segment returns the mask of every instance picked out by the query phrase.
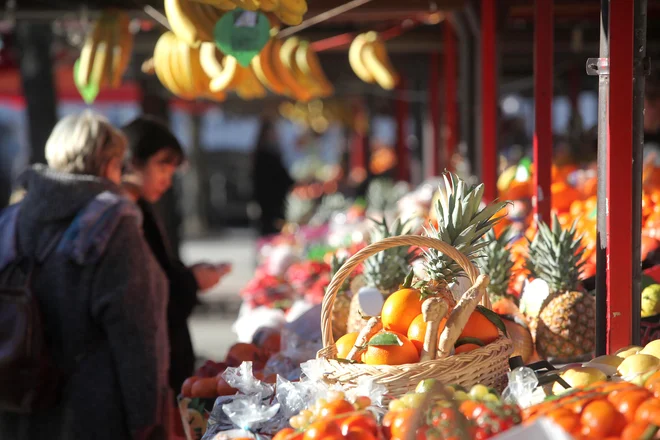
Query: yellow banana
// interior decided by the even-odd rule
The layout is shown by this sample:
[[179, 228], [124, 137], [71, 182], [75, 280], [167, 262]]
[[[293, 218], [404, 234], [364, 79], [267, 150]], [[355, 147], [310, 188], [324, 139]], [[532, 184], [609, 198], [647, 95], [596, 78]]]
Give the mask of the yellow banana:
[[76, 79], [79, 84], [86, 87], [89, 83], [91, 78], [91, 74], [95, 56], [103, 29], [100, 20], [97, 20], [93, 25], [91, 31], [87, 34], [83, 48], [82, 48], [79, 60], [78, 74]]
[[196, 24], [199, 40], [204, 41], [214, 41], [213, 35], [215, 26], [225, 12], [218, 7], [189, 0], [180, 0], [183, 1], [189, 1], [190, 19]]
[[191, 46], [197, 46], [200, 42], [200, 38], [196, 23], [191, 18], [191, 14], [189, 0], [164, 0], [164, 7], [166, 16], [173, 33], [180, 39]]
[[223, 63], [222, 70], [218, 76], [212, 77], [210, 85], [211, 92], [225, 91], [230, 90], [237, 86], [240, 82], [244, 69], [240, 66], [235, 58], [230, 56], [225, 56]]
[[267, 12], [271, 12], [276, 10], [279, 8], [280, 0], [261, 0], [260, 5], [262, 10]]
[[371, 31], [366, 34], [367, 43], [361, 51], [361, 58], [363, 63], [378, 84], [383, 88], [387, 90], [391, 90], [395, 87], [399, 80], [398, 76], [390, 61], [384, 44], [376, 32]]
[[154, 70], [161, 84], [172, 93], [183, 98], [185, 93], [179, 88], [173, 78], [170, 65], [170, 57], [173, 45], [173, 42], [176, 38], [172, 32], [168, 31], [161, 35], [155, 46], [153, 59], [154, 61]]
[[267, 91], [261, 84], [255, 75], [251, 68], [246, 68], [241, 81], [236, 88], [237, 95], [243, 99], [248, 100], [262, 98], [267, 95]]
[[239, 8], [246, 10], [252, 11], [256, 11], [260, 9], [260, 1], [258, 0], [232, 0], [233, 3]]
[[365, 34], [358, 34], [350, 45], [348, 56], [350, 65], [355, 74], [363, 81], [367, 83], [372, 83], [375, 81], [373, 77], [362, 61], [361, 53], [364, 47], [367, 42]]
[[200, 64], [206, 75], [210, 78], [214, 78], [220, 76], [222, 73], [223, 68], [222, 63], [223, 57], [220, 51], [216, 47], [214, 43], [204, 42], [200, 46]]
[[177, 38], [177, 44], [173, 48], [171, 58], [170, 60], [175, 81], [190, 99], [194, 99], [197, 91], [195, 85], [192, 71], [190, 47], [183, 41]]
[[295, 53], [296, 61], [296, 65], [309, 80], [312, 83], [319, 89], [319, 97], [326, 97], [331, 96], [334, 92], [334, 88], [323, 71], [319, 60], [317, 54], [310, 45], [308, 41], [301, 41], [298, 46]]
[[289, 11], [281, 8], [273, 12], [276, 16], [281, 22], [291, 26], [296, 26], [302, 23], [303, 19], [303, 14], [296, 14]]
[[286, 40], [283, 45], [281, 51], [281, 58], [284, 64], [291, 72], [297, 83], [301, 85], [308, 93], [309, 99], [320, 96], [321, 92], [321, 88], [312, 77], [305, 75], [297, 63], [296, 57], [296, 53], [301, 43], [300, 39], [296, 37], [291, 37]]
[[189, 56], [191, 68], [193, 84], [197, 95], [201, 97], [205, 96], [210, 90], [210, 79], [201, 67], [200, 58], [200, 48], [189, 48]]
[[227, 96], [226, 93], [221, 91], [217, 92], [210, 92], [210, 91], [204, 96], [214, 102], [221, 102], [225, 101]]
[[230, 0], [192, 0], [196, 2], [214, 6], [224, 11], [229, 11], [235, 9], [236, 9], [237, 6]]
[[116, 62], [115, 58], [119, 56], [119, 51], [116, 50], [119, 39], [119, 27], [118, 16], [113, 12], [108, 14], [106, 26], [107, 27], [106, 34], [107, 53], [104, 68], [105, 66], [100, 85], [103, 87], [112, 85], [114, 76], [113, 69]]
[[271, 39], [261, 51], [260, 54], [253, 58], [251, 65], [253, 72], [261, 83], [274, 93], [281, 95], [286, 95], [288, 91], [286, 86], [279, 78], [274, 69], [272, 62], [272, 46], [275, 40]]
[[112, 30], [110, 26], [107, 25], [107, 17], [102, 17], [99, 21], [99, 25], [101, 29], [95, 53], [94, 54], [90, 78], [89, 82], [98, 86], [101, 87], [104, 81], [104, 78], [107, 73], [107, 64], [109, 61], [109, 56], [112, 50], [109, 46], [108, 40], [112, 38], [111, 34]]
[[279, 39], [274, 39], [271, 50], [272, 55], [273, 65], [278, 76], [281, 80], [291, 92], [292, 96], [299, 101], [309, 101], [312, 97], [311, 93], [301, 84], [298, 81], [294, 75], [294, 72], [287, 65], [291, 62], [286, 57], [283, 50], [284, 43]]
[[280, 0], [279, 9], [280, 11], [284, 11], [294, 15], [296, 15], [301, 17], [308, 12], [308, 6], [306, 0]]
[[130, 18], [127, 13], [120, 11], [118, 13], [119, 43], [114, 47], [115, 55], [113, 61], [113, 70], [112, 87], [116, 88], [120, 86], [124, 74], [129, 65], [132, 53], [133, 45], [133, 36], [130, 31]]

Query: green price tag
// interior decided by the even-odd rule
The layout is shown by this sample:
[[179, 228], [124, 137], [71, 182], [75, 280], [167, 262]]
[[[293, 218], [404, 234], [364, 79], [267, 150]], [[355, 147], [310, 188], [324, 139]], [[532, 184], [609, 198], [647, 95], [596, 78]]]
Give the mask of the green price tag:
[[99, 93], [99, 88], [98, 84], [93, 84], [91, 83], [85, 86], [81, 85], [78, 80], [79, 58], [74, 65], [73, 71], [74, 83], [81, 96], [86, 104], [92, 104], [95, 100]]
[[244, 67], [248, 67], [251, 61], [266, 45], [270, 37], [270, 23], [268, 19], [264, 14], [254, 11], [248, 11], [241, 9], [236, 9], [224, 14], [222, 18], [217, 22], [214, 31], [215, 42], [218, 48], [225, 54], [235, 57], [239, 63]]

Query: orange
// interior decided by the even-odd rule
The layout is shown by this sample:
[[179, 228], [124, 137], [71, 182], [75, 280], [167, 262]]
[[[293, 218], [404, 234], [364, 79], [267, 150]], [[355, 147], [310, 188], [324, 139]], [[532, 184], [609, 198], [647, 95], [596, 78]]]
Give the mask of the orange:
[[584, 427], [588, 427], [588, 430], [583, 430], [583, 433], [593, 437], [603, 438], [611, 433], [617, 412], [613, 405], [606, 400], [598, 400], [590, 403], [585, 407], [581, 415], [581, 422]]
[[560, 426], [567, 432], [571, 432], [579, 426], [579, 416], [575, 414], [569, 410], [565, 408], [559, 408], [547, 414], [547, 416]]
[[660, 399], [655, 398], [651, 398], [643, 402], [637, 409], [635, 413], [635, 421], [640, 422], [646, 422], [651, 423], [657, 426], [660, 426]]
[[648, 390], [641, 388], [630, 391], [621, 391], [612, 393], [608, 395], [608, 399], [619, 412], [623, 414], [628, 422], [632, 422], [634, 420], [636, 411], [641, 404], [652, 395]]
[[355, 344], [356, 341], [359, 334], [359, 332], [351, 332], [346, 334], [340, 338], [336, 342], [337, 354], [337, 358], [343, 359], [347, 358], [349, 353]]
[[621, 440], [638, 440], [644, 437], [645, 434], [650, 425], [648, 422], [634, 422], [629, 424], [628, 424], [621, 434]]
[[393, 331], [403, 334], [407, 334], [408, 329], [413, 320], [422, 312], [421, 308], [423, 302], [420, 291], [415, 289], [406, 288], [395, 292], [388, 297], [382, 306], [381, 318], [384, 329]]
[[195, 376], [196, 377], [191, 377], [186, 379], [183, 384], [182, 387], [181, 394], [185, 397], [192, 397], [192, 388], [193, 384], [200, 378]]
[[[414, 344], [420, 354], [422, 352], [427, 326], [427, 324], [424, 320], [423, 314], [419, 314], [412, 322], [409, 327], [407, 333], [407, 338]], [[438, 334], [438, 340], [444, 328], [446, 323], [447, 318], [445, 318], [440, 322]]]
[[473, 337], [481, 340], [484, 344], [488, 344], [496, 340], [499, 336], [498, 327], [489, 320], [483, 313], [476, 309], [470, 316], [459, 338]]
[[403, 439], [409, 438], [414, 435], [416, 430], [415, 421], [415, 410], [406, 409], [398, 412], [391, 425], [389, 428], [392, 438]]
[[481, 347], [483, 346], [475, 344], [469, 343], [465, 343], [455, 348], [455, 354], [459, 354], [468, 352], [476, 349]]
[[374, 435], [378, 433], [379, 426], [377, 422], [373, 417], [364, 414], [360, 414], [347, 417], [341, 423], [342, 434], [347, 435], [351, 431], [361, 430], [369, 432]]
[[191, 392], [191, 396], [194, 398], [217, 398], [216, 386], [217, 388], [217, 381], [215, 377], [210, 378], [202, 378], [198, 380], [192, 385]]
[[347, 413], [354, 412], [355, 408], [348, 401], [341, 399], [333, 401], [327, 402], [320, 410], [320, 416], [324, 418], [328, 417], [328, 418]]
[[369, 345], [363, 357], [363, 363], [370, 365], [398, 365], [410, 363], [414, 363], [419, 361], [419, 354], [416, 347], [407, 337], [402, 334], [393, 332], [380, 332], [374, 337], [385, 334], [389, 334], [397, 336], [402, 345]]
[[[294, 429], [290, 428], [285, 428], [281, 430], [271, 439], [274, 440], [284, 440], [296, 432]], [[300, 437], [302, 437], [302, 434], [300, 434]]]
[[356, 428], [343, 435], [343, 439], [350, 440], [377, 440], [376, 435], [371, 431], [360, 428]]

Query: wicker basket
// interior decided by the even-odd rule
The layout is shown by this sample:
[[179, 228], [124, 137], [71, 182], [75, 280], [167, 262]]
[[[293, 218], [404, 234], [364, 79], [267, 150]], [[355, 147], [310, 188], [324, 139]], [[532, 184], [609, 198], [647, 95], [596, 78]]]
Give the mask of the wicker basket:
[[[325, 380], [330, 383], [340, 383], [349, 389], [356, 386], [358, 377], [370, 376], [377, 382], [387, 387], [389, 399], [398, 397], [415, 388], [422, 379], [435, 378], [446, 384], [457, 384], [468, 387], [479, 383], [502, 390], [506, 382], [506, 374], [509, 369], [508, 359], [513, 351], [513, 344], [509, 338], [501, 334], [500, 338], [489, 344], [466, 353], [429, 361], [394, 366], [386, 365], [369, 365], [336, 361], [337, 352], [332, 330], [332, 311], [337, 291], [353, 270], [365, 259], [383, 250], [398, 246], [416, 246], [436, 249], [448, 256], [461, 265], [473, 285], [477, 284], [479, 271], [466, 256], [451, 246], [437, 239], [419, 236], [397, 236], [383, 239], [366, 247], [351, 257], [333, 277], [323, 301], [321, 320], [323, 344], [324, 348], [318, 352], [317, 357], [324, 360]], [[490, 302], [483, 286], [478, 286], [485, 291], [481, 299], [482, 305], [491, 309]]]

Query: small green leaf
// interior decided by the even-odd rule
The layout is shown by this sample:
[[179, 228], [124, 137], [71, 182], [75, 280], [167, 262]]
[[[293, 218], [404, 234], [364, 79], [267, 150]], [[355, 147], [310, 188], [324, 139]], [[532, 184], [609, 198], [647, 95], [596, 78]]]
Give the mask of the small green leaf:
[[81, 96], [86, 104], [92, 104], [95, 100], [99, 93], [100, 89], [98, 84], [91, 84], [83, 85], [78, 81], [79, 59], [77, 59], [74, 65], [73, 71], [74, 83]]
[[338, 361], [337, 362], [345, 364], [355, 364], [358, 362], [354, 360], [350, 360], [341, 358], [338, 358], [334, 360]]
[[477, 308], [480, 312], [500, 330], [501, 330], [504, 335], [508, 336], [507, 330], [505, 325], [501, 318], [494, 312], [484, 306], [478, 305]]
[[471, 337], [464, 337], [458, 339], [455, 344], [455, 347], [458, 347], [462, 345], [469, 344], [473, 344], [481, 347], [485, 345], [484, 342], [477, 338]]
[[392, 346], [397, 345], [402, 347], [403, 343], [396, 334], [387, 332], [383, 332], [385, 333], [380, 333], [373, 337], [368, 343], [369, 346]]

